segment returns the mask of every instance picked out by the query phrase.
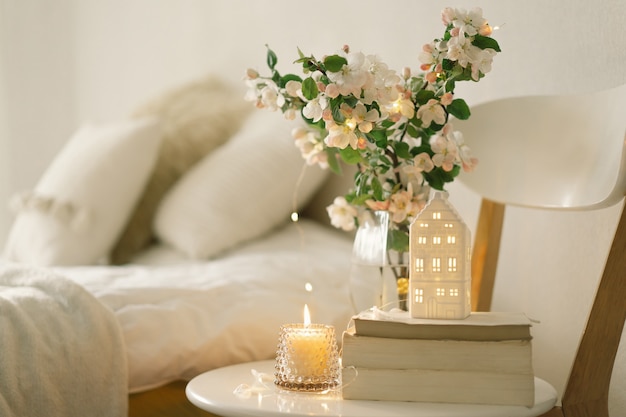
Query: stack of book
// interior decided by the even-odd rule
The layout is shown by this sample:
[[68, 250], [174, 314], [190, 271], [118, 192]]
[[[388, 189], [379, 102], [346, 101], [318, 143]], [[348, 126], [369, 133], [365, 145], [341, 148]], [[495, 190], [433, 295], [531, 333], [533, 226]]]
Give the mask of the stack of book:
[[472, 313], [467, 319], [459, 320], [411, 319], [409, 315], [382, 319], [373, 317], [372, 312], [368, 311], [353, 317], [354, 326], [345, 331], [342, 337], [342, 396], [346, 399], [490, 404], [532, 406], [534, 402], [534, 374], [532, 366], [531, 323], [525, 315], [513, 313]]

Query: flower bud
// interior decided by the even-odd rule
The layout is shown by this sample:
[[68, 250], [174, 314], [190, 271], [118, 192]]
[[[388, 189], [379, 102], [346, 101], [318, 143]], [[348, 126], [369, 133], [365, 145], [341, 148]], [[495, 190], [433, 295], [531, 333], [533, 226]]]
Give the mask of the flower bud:
[[449, 92], [445, 92], [441, 97], [440, 101], [442, 105], [446, 106], [452, 103], [453, 99], [453, 94]]
[[246, 77], [244, 78], [251, 80], [258, 78], [259, 74], [256, 70], [249, 68], [246, 71]]
[[324, 92], [326, 96], [332, 99], [338, 97], [340, 94], [339, 89], [337, 85], [333, 83], [332, 83], [325, 86]]
[[491, 36], [493, 30], [492, 28], [486, 21], [479, 29], [478, 33], [483, 36]]
[[411, 76], [411, 68], [409, 67], [403, 67], [402, 71], [402, 75], [403, 79], [408, 80]]

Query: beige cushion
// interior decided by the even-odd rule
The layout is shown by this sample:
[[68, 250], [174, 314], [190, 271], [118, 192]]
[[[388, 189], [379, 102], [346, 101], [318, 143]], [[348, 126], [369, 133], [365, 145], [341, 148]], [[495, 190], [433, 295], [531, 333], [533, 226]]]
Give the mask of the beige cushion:
[[155, 229], [159, 238], [192, 258], [205, 259], [213, 257], [237, 245], [263, 235], [289, 220], [292, 211], [306, 204], [327, 176], [327, 172], [316, 166], [307, 167], [302, 178], [304, 161], [295, 145], [290, 133], [296, 122], [287, 122], [280, 113], [257, 111], [250, 116], [243, 127], [230, 141], [207, 156], [187, 173], [170, 191], [160, 205], [155, 221]]
[[161, 140], [160, 126], [157, 120], [144, 118], [105, 125], [87, 125], [78, 130], [54, 160], [36, 186], [34, 192], [20, 196], [13, 201], [18, 215], [9, 233], [4, 256], [9, 260], [45, 266], [54, 265], [90, 265], [104, 260], [123, 228], [154, 166]]
[[192, 166], [205, 155], [226, 141], [239, 127], [252, 108], [243, 98], [243, 92], [213, 76], [209, 76], [167, 92], [148, 103], [136, 112], [136, 116], [155, 116], [161, 119], [164, 130], [164, 139], [155, 168], [137, 205], [120, 238], [115, 245], [111, 253], [111, 262], [115, 264], [124, 264], [153, 241], [153, 220], [156, 209], [161, 199], [171, 186]]

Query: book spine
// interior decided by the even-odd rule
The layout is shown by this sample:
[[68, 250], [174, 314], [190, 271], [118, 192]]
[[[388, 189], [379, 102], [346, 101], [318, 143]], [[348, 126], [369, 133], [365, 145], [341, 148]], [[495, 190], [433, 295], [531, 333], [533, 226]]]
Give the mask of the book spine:
[[400, 339], [378, 338], [359, 336], [344, 332], [342, 339], [342, 365], [376, 369], [426, 369], [480, 371], [487, 372], [533, 374], [531, 340], [517, 340], [497, 342], [467, 341]]
[[531, 339], [530, 327], [526, 325], [488, 326], [470, 325], [472, 326], [454, 325], [410, 325], [401, 323], [379, 322], [372, 320], [366, 320], [354, 319], [355, 334], [363, 336], [387, 338], [408, 339], [466, 340], [477, 341], [495, 341], [508, 340]]
[[343, 368], [342, 373], [342, 394], [344, 399], [363, 400], [431, 402], [489, 404], [496, 405], [515, 405], [531, 407], [534, 403], [534, 377], [530, 375], [503, 374], [484, 372], [441, 371], [433, 370], [399, 370], [356, 368]]

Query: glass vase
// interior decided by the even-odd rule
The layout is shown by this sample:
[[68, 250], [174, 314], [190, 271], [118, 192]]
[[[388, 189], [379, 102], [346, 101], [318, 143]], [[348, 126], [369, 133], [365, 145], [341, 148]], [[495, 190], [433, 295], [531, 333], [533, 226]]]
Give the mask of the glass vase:
[[350, 290], [352, 305], [355, 313], [368, 309], [374, 306], [387, 311], [393, 308], [407, 310], [408, 278], [409, 250], [400, 251], [393, 249], [397, 246], [397, 240], [406, 238], [408, 249], [408, 231], [399, 230], [390, 220], [389, 212], [381, 210], [366, 213], [366, 217], [362, 219], [355, 236], [352, 254], [350, 278]]

